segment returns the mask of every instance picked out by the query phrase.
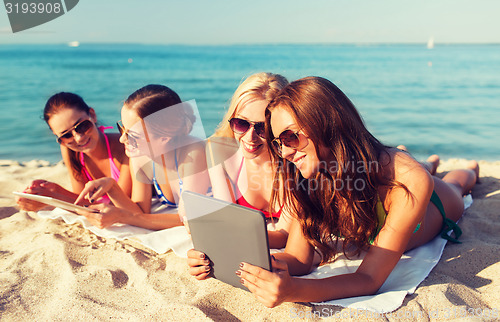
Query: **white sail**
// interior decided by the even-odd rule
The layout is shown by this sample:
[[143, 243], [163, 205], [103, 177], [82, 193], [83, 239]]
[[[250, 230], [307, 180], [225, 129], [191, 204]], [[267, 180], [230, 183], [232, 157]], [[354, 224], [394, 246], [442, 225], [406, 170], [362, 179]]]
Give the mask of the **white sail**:
[[433, 49], [434, 47], [434, 38], [431, 36], [428, 41], [427, 44], [427, 48], [429, 49]]

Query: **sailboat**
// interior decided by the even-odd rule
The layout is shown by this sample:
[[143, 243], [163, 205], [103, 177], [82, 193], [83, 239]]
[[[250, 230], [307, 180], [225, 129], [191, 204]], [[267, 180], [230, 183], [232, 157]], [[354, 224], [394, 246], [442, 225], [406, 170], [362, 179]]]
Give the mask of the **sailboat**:
[[429, 49], [433, 49], [434, 47], [434, 38], [431, 36], [428, 41], [427, 44], [427, 48]]

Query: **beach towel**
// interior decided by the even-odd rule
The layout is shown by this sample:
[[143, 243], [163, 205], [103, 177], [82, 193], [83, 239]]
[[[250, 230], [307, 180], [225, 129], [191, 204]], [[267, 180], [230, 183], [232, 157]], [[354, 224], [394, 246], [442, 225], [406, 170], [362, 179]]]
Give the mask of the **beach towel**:
[[[428, 243], [403, 254], [398, 263], [376, 295], [354, 297], [328, 301], [312, 304], [323, 305], [334, 305], [353, 309], [357, 312], [365, 310], [380, 313], [380, 314], [394, 311], [402, 305], [403, 301], [407, 294], [413, 294], [418, 286], [428, 275], [437, 264], [440, 259], [447, 241], [439, 236]], [[320, 266], [310, 274], [302, 277], [319, 279], [337, 275], [352, 273], [355, 272], [361, 263], [363, 258], [363, 254], [357, 259], [346, 259], [344, 254], [332, 263]], [[464, 197], [465, 210], [472, 204], [472, 196], [468, 195]]]
[[[190, 237], [184, 226], [175, 227], [158, 231], [151, 230], [134, 226], [123, 224], [115, 224], [108, 228], [102, 229], [92, 225], [86, 218], [56, 207], [53, 211], [39, 211], [38, 215], [43, 218], [52, 219], [56, 219], [60, 218], [69, 224], [80, 223], [86, 229], [98, 236], [106, 238], [113, 238], [120, 241], [128, 239], [135, 239], [148, 248], [160, 254], [167, 252], [171, 249], [179, 257], [187, 258], [187, 251], [193, 247]], [[177, 211], [175, 208], [171, 211]]]
[[[376, 295], [354, 297], [322, 302], [312, 304], [339, 306], [359, 311], [364, 310], [376, 312], [380, 314], [392, 312], [401, 306], [406, 295], [413, 294], [420, 283], [424, 280], [439, 261], [447, 241], [438, 236], [428, 243], [404, 254]], [[108, 238], [114, 238], [118, 240], [135, 239], [145, 246], [159, 253], [164, 253], [172, 249], [177, 256], [186, 258], [188, 249], [194, 248], [185, 227], [176, 227], [159, 231], [155, 231], [128, 225], [114, 225], [105, 229], [100, 229], [92, 225], [83, 217], [61, 209], [57, 208], [51, 211], [38, 211], [39, 215], [44, 218], [56, 219], [60, 218], [69, 224], [78, 222], [98, 236]], [[361, 263], [364, 255], [362, 253], [358, 259], [347, 259], [343, 254], [332, 263], [320, 266], [311, 273], [302, 277], [319, 279], [337, 275], [354, 273]], [[464, 198], [465, 210], [472, 204], [472, 197], [469, 195]]]

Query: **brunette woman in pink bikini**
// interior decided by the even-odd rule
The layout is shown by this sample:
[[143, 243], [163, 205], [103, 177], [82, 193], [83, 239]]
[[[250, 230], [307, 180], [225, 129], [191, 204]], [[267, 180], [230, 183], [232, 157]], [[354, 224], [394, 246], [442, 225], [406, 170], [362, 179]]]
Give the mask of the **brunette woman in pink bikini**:
[[[62, 158], [69, 172], [72, 187], [71, 191], [66, 189], [55, 183], [43, 180], [34, 180], [23, 192], [48, 196], [71, 202], [74, 202], [87, 182], [103, 177], [113, 177], [124, 192], [130, 195], [131, 189], [131, 178], [129, 168], [129, 160], [125, 153], [124, 147], [119, 141], [119, 134], [104, 134], [104, 130], [112, 127], [96, 126], [97, 118], [95, 110], [87, 105], [79, 95], [67, 92], [61, 92], [54, 95], [47, 101], [44, 111], [44, 118], [52, 131], [56, 136], [61, 149]], [[23, 198], [17, 198], [17, 203], [21, 209], [29, 211], [37, 211], [46, 206], [41, 203]], [[109, 202], [108, 198], [102, 198], [99, 202]]]

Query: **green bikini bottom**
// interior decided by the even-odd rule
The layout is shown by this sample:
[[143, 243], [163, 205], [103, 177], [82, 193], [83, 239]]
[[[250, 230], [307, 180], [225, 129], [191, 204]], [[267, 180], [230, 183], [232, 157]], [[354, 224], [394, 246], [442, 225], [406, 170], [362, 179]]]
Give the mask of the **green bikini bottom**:
[[[462, 243], [457, 239], [462, 235], [462, 231], [458, 225], [453, 221], [451, 219], [447, 218], [445, 214], [444, 207], [438, 195], [434, 190], [431, 196], [430, 201], [436, 206], [443, 218], [443, 222], [442, 227], [440, 234], [441, 238], [445, 239], [454, 243]], [[453, 231], [455, 235], [455, 239], [447, 234], [451, 231]]]
[[[445, 239], [454, 243], [462, 243], [457, 239], [461, 236], [462, 232], [459, 226], [455, 222], [448, 218], [446, 216], [443, 205], [439, 197], [434, 190], [431, 196], [430, 201], [436, 206], [443, 218], [443, 222], [441, 230], [440, 235], [443, 239]], [[369, 241], [371, 245], [378, 234], [382, 227], [385, 222], [386, 213], [383, 209], [379, 199], [378, 211], [384, 212], [381, 215], [385, 215], [382, 222], [379, 221], [379, 226], [376, 233], [373, 238], [372, 237]], [[421, 223], [418, 223], [413, 233], [415, 233], [421, 228]], [[455, 235], [455, 239], [447, 234], [451, 231], [453, 231]]]

